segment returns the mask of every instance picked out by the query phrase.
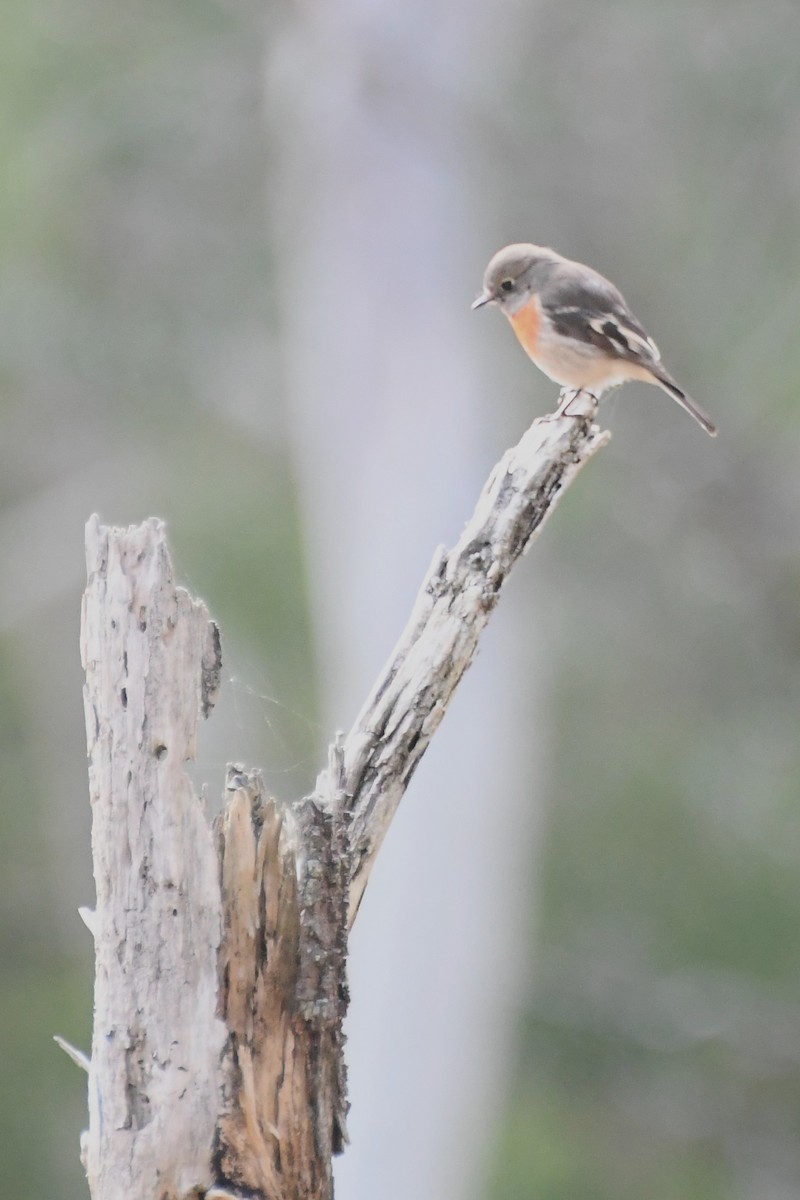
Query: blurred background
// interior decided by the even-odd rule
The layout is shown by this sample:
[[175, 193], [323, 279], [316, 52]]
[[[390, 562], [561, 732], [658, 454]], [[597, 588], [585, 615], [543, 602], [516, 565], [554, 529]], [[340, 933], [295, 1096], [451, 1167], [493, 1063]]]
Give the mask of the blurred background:
[[58, 1032], [85, 1049], [90, 1045], [92, 950], [75, 910], [93, 899], [79, 645], [84, 520], [94, 511], [113, 524], [165, 518], [180, 580], [206, 601], [222, 627], [226, 684], [192, 772], [214, 803], [228, 759], [262, 765], [272, 791], [290, 800], [311, 788], [333, 731], [348, 727], [401, 628], [436, 544], [454, 542], [494, 461], [557, 396], [527, 361], [498, 313], [468, 311], [490, 254], [512, 239], [547, 243], [611, 276], [660, 344], [668, 367], [720, 423], [716, 443], [656, 389], [629, 385], [602, 405], [614, 439], [580, 476], [514, 579], [388, 838], [352, 937], [351, 1147], [338, 1166], [339, 1200], [794, 1200], [800, 1193], [800, 409], [800, 9], [794, 0], [511, 1], [494, 6], [472, 0], [127, 3], [10, 0], [0, 40], [0, 737], [0, 1043], [4, 1189], [10, 1196], [85, 1198], [77, 1136], [86, 1123], [85, 1079], [50, 1040]]

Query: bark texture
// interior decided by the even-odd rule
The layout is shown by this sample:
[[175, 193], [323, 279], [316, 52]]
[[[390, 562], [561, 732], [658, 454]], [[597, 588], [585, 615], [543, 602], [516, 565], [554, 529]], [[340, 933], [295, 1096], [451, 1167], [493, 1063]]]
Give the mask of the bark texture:
[[87, 525], [88, 582], [83, 605], [82, 646], [97, 905], [88, 922], [96, 940], [95, 1023], [89, 1074], [90, 1125], [82, 1147], [94, 1200], [170, 1200], [242, 1198], [253, 1200], [329, 1200], [333, 1192], [331, 1160], [347, 1143], [342, 1023], [347, 1006], [346, 941], [374, 859], [400, 799], [473, 655], [506, 578], [582, 465], [607, 439], [587, 415], [538, 421], [493, 471], [469, 523], [452, 551], [438, 550], [403, 635], [347, 738], [335, 743], [314, 795], [287, 808], [266, 796], [259, 772], [229, 767], [225, 809], [212, 827], [186, 773], [186, 763], [194, 758], [198, 718], [212, 711], [222, 667], [219, 635], [204, 606], [175, 585], [162, 523], [154, 519], [126, 530], [103, 527], [95, 517]]
[[221, 865], [224, 940], [220, 949], [220, 1004], [227, 1031], [215, 1170], [217, 1176], [261, 1197], [326, 1197], [332, 1194], [331, 1162], [346, 1142], [342, 1020], [346, 1007], [346, 829], [341, 817], [340, 795], [334, 792], [325, 808], [308, 799], [289, 811], [265, 795], [260, 773], [231, 768], [228, 777], [229, 800], [216, 828]]
[[441, 720], [456, 687], [475, 655], [479, 638], [493, 610], [511, 568], [536, 537], [563, 492], [590, 457], [609, 440], [610, 434], [599, 430], [589, 416], [537, 419], [517, 445], [508, 451], [494, 469], [459, 540], [451, 550], [438, 549], [401, 638], [375, 684], [344, 743], [346, 807], [351, 819], [350, 920], [354, 921], [376, 854], [410, 779]]
[[85, 1142], [85, 1164], [93, 1197], [184, 1197], [196, 1186], [211, 1183], [208, 1166], [215, 1133], [225, 1028], [217, 1015], [217, 952], [221, 937], [219, 872], [211, 830], [185, 771], [185, 762], [193, 757], [200, 710], [210, 709], [219, 669], [219, 642], [204, 606], [174, 587], [162, 525], [154, 520], [126, 531], [105, 529], [94, 517], [87, 527], [88, 583], [83, 604], [82, 654], [86, 677], [84, 693], [88, 747], [96, 908], [93, 925], [96, 959], [95, 1014], [89, 1081], [89, 1135]]
[[203, 605], [175, 586], [161, 521], [126, 530], [105, 528], [93, 517], [87, 527], [88, 584], [84, 598], [82, 643], [97, 902], [90, 924], [96, 947], [95, 1020], [89, 1075], [90, 1128], [83, 1141], [84, 1162], [94, 1200], [177, 1200], [190, 1197], [324, 1198], [332, 1195], [331, 1159], [344, 1143], [344, 1077], [341, 1024], [346, 1005], [346, 831], [334, 750], [323, 804], [307, 799], [289, 812], [264, 795], [260, 774], [229, 769], [226, 809], [213, 830], [184, 766], [194, 757], [198, 718], [212, 709], [221, 665], [219, 634]]

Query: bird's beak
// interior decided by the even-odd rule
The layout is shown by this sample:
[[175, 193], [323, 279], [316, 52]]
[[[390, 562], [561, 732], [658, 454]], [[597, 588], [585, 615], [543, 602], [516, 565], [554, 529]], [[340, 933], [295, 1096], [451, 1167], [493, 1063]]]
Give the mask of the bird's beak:
[[474, 310], [479, 308], [491, 302], [494, 298], [490, 292], [486, 289], [484, 289], [471, 305], [471, 309]]

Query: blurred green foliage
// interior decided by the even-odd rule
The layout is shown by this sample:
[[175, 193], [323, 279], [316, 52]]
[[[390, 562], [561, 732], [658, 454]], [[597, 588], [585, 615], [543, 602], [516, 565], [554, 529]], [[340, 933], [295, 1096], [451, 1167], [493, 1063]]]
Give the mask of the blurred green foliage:
[[567, 1200], [705, 1200], [791, 1196], [800, 1188], [797, 1130], [800, 1113], [800, 958], [796, 933], [800, 920], [800, 792], [797, 487], [799, 354], [797, 220], [800, 10], [789, 4], [544, 5], [536, 27], [536, 71], [521, 52], [508, 141], [532, 127], [524, 168], [516, 168], [506, 204], [521, 228], [531, 195], [550, 223], [541, 240], [561, 245], [559, 230], [570, 227], [570, 251], [611, 272], [656, 334], [667, 361], [720, 418], [722, 464], [689, 440], [680, 450], [654, 429], [656, 403], [638, 404], [625, 392], [605, 405], [615, 429], [633, 424], [648, 452], [637, 460], [619, 437], [566, 498], [539, 566], [551, 581], [539, 619], [553, 652], [553, 750], [545, 840], [538, 850], [534, 971], [519, 1043], [517, 1081], [497, 1144], [489, 1196]]
[[[800, 181], [800, 8], [791, 2], [546, 3], [532, 6], [500, 80], [476, 61], [463, 136], [476, 155], [471, 182], [503, 236], [541, 239], [612, 274], [665, 349], [666, 362], [720, 421], [719, 446], [669, 423], [664, 397], [623, 393], [603, 408], [617, 436], [565, 499], [536, 554], [541, 602], [535, 625], [548, 648], [551, 755], [544, 844], [536, 847], [531, 925], [532, 982], [520, 1026], [515, 1080], [499, 1127], [488, 1195], [499, 1200], [778, 1200], [800, 1192], [800, 942], [800, 739], [800, 539], [797, 526], [800, 362], [797, 216]], [[311, 783], [328, 733], [317, 726], [317, 666], [309, 618], [301, 509], [286, 432], [288, 405], [279, 363], [280, 315], [265, 213], [265, 183], [278, 158], [261, 119], [263, 52], [275, 15], [252, 3], [64, 4], [7, 2], [0, 57], [0, 532], [5, 581], [0, 588], [0, 897], [3, 1184], [9, 1196], [84, 1198], [77, 1138], [85, 1119], [84, 1080], [49, 1040], [55, 1031], [88, 1048], [92, 981], [89, 939], [72, 913], [91, 898], [77, 634], [81, 579], [80, 524], [94, 508], [118, 523], [165, 516], [181, 580], [207, 599], [222, 627], [229, 673], [217, 729], [202, 738], [200, 770], [220, 777], [225, 756], [273, 765], [272, 788], [290, 797]], [[519, 355], [507, 393], [520, 396], [520, 426], [530, 418], [530, 367]]]
[[155, 514], [167, 520], [179, 578], [207, 599], [223, 629], [226, 669], [219, 730], [201, 738], [199, 775], [219, 788], [226, 756], [274, 765], [273, 790], [295, 795], [312, 780], [320, 754], [299, 519], [284, 430], [284, 399], [269, 366], [274, 335], [269, 250], [263, 227], [264, 146], [260, 104], [262, 15], [255, 5], [227, 9], [217, 3], [109, 7], [86, 1], [74, 5], [10, 3], [4, 10], [0, 57], [0, 534], [6, 581], [0, 603], [0, 740], [3, 752], [1, 799], [0, 1035], [5, 1068], [0, 1095], [4, 1188], [8, 1195], [86, 1197], [77, 1137], [87, 1121], [84, 1077], [51, 1041], [57, 1032], [88, 1051], [91, 1033], [92, 945], [75, 909], [92, 902], [87, 791], [78, 652], [83, 523], [93, 509], [121, 524]]

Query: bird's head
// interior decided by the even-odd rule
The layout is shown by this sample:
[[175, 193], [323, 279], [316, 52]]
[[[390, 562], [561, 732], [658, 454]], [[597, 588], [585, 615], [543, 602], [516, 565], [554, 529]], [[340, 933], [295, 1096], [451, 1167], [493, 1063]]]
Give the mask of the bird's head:
[[556, 252], [548, 248], [527, 243], [508, 245], [496, 253], [490, 261], [484, 273], [483, 290], [470, 307], [475, 309], [490, 303], [496, 303], [508, 316], [513, 316], [528, 302], [554, 264], [564, 260]]

